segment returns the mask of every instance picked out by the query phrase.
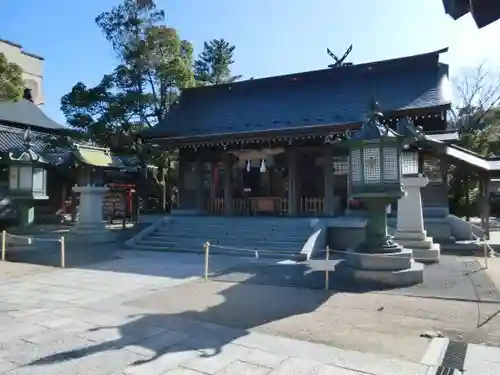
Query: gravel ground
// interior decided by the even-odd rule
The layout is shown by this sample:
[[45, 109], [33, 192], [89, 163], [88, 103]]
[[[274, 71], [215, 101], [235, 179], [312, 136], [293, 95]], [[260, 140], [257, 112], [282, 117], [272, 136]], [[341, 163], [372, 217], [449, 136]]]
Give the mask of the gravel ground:
[[[150, 309], [163, 314], [266, 333], [326, 344], [349, 349], [386, 354], [414, 361], [421, 360], [429, 341], [419, 336], [426, 331], [441, 331], [445, 336], [477, 343], [500, 344], [500, 319], [494, 316], [500, 306], [495, 304], [480, 304], [468, 302], [419, 298], [371, 292], [361, 294], [328, 292], [316, 290], [257, 284], [209, 281], [208, 283], [198, 282], [164, 290], [131, 302], [134, 306]], [[486, 321], [485, 326], [476, 327]]]
[[[400, 288], [384, 291], [388, 293], [416, 297], [453, 299], [469, 301], [479, 301], [500, 302], [500, 293], [492, 278], [490, 273], [482, 272], [483, 266], [475, 257], [453, 256], [444, 255], [438, 264], [426, 265], [424, 272], [424, 283], [404, 288]], [[240, 264], [220, 274], [216, 274], [211, 278], [214, 280], [234, 282], [244, 282], [256, 284], [298, 287], [313, 289], [323, 289], [325, 282], [324, 272], [327, 262], [323, 260], [313, 260], [308, 262], [296, 263], [292, 262], [274, 263], [264, 261], [260, 262], [249, 262]], [[333, 260], [328, 263], [331, 270], [329, 284], [331, 289], [356, 293], [363, 293], [374, 289], [369, 286], [361, 286], [343, 278], [335, 273], [334, 269], [339, 260]]]

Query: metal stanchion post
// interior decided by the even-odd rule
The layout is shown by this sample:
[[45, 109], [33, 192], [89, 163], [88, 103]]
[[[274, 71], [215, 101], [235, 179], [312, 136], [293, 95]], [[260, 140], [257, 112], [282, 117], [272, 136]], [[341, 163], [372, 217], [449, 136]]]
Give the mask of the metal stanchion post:
[[60, 253], [61, 259], [61, 267], [64, 268], [65, 268], [65, 240], [64, 236], [61, 236], [60, 241], [60, 247], [61, 255]]
[[483, 237], [483, 245], [484, 253], [485, 267], [487, 270], [488, 266], [488, 245], [486, 241], [486, 237]]
[[204, 266], [204, 279], [206, 283], [208, 280], [208, 272], [209, 254], [210, 242], [205, 242], [203, 246], [204, 246], [204, 255], [205, 259]]
[[2, 232], [2, 242], [1, 255], [2, 261], [5, 261], [6, 257], [6, 232], [4, 229]]
[[329, 252], [330, 250], [328, 245], [326, 248], [326, 253], [325, 258], [326, 262], [325, 269], [325, 290], [328, 290], [329, 288]]

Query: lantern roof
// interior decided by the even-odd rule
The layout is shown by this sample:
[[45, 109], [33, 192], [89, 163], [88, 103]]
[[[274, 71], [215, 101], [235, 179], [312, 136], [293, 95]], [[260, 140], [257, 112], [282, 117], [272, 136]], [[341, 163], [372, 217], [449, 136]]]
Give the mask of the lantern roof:
[[377, 101], [372, 97], [371, 110], [367, 117], [367, 119], [360, 128], [359, 128], [350, 135], [349, 139], [355, 141], [372, 141], [377, 140], [381, 138], [394, 138], [403, 137], [403, 135], [390, 128], [388, 124], [384, 124], [381, 119], [382, 119], [383, 115], [379, 110], [379, 106]]

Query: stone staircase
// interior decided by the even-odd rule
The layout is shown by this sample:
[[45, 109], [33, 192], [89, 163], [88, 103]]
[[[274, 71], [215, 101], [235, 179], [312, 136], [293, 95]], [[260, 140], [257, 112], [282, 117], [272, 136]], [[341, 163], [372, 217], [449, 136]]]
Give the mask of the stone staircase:
[[170, 251], [196, 253], [203, 253], [203, 244], [207, 241], [214, 246], [210, 248], [211, 254], [223, 254], [255, 257], [255, 250], [259, 250], [259, 257], [267, 258], [290, 259], [298, 255], [312, 232], [310, 225], [311, 219], [301, 218], [233, 217], [187, 216], [172, 216], [169, 220], [165, 220], [155, 230], [151, 231], [134, 243], [133, 248], [138, 250], [161, 251]]

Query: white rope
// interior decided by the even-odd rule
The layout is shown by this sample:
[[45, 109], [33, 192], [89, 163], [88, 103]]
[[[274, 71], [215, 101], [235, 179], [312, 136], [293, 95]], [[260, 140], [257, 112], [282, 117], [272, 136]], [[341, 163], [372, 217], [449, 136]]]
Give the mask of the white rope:
[[[257, 259], [259, 253], [280, 254], [288, 254], [293, 252], [291, 251], [287, 252], [282, 250], [267, 250], [253, 249], [237, 247], [233, 247], [217, 245], [213, 245], [208, 243], [209, 247], [219, 249], [236, 251], [245, 252], [254, 252]], [[397, 259], [401, 258], [402, 259], [408, 259], [408, 256], [391, 255], [386, 253], [381, 254], [373, 253], [359, 253], [367, 256], [382, 257], [387, 257]], [[344, 254], [349, 253], [346, 251], [329, 249], [329, 253], [333, 253]]]
[[6, 231], [6, 236], [13, 239], [17, 238], [20, 239], [24, 239], [28, 240], [30, 244], [34, 241], [39, 242], [61, 242], [61, 239], [59, 238], [56, 239], [52, 238], [47, 238], [28, 236], [19, 235], [8, 233]]
[[489, 256], [492, 257], [496, 257], [500, 256], [500, 254], [493, 249], [489, 243], [486, 234], [482, 234], [484, 235], [482, 237], [475, 234], [473, 230], [474, 228], [480, 231], [484, 231], [484, 230], [471, 222], [470, 223], [470, 227], [472, 239], [477, 245], [482, 245], [482, 244], [486, 245], [489, 251]]

